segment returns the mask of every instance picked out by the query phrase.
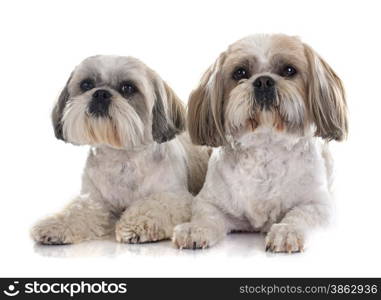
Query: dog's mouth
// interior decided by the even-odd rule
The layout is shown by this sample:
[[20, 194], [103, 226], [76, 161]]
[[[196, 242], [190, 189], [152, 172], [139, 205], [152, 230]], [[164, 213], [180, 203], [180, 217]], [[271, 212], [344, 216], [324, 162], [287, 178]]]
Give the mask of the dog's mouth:
[[87, 119], [86, 125], [87, 133], [92, 144], [102, 144], [109, 145], [116, 148], [122, 148], [122, 140], [118, 131], [116, 123], [110, 118], [98, 118], [100, 117], [92, 118], [92, 117]]
[[251, 131], [255, 131], [259, 126], [274, 127], [277, 131], [281, 131], [285, 130], [287, 123], [282, 116], [280, 112], [278, 107], [273, 106], [270, 108], [263, 108], [257, 111], [252, 113], [250, 117], [247, 119], [246, 126], [247, 130]]
[[247, 126], [250, 131], [254, 131], [258, 126], [258, 125], [257, 121], [252, 118], [249, 118], [247, 121]]

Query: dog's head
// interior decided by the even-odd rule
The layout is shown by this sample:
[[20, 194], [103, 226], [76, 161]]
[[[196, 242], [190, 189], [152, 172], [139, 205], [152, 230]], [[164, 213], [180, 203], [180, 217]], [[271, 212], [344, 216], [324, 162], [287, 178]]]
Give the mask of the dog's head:
[[180, 100], [164, 81], [153, 71], [137, 59], [130, 57], [108, 56], [94, 56], [86, 59], [74, 69], [53, 110], [52, 117], [56, 137], [63, 140], [74, 144], [101, 145], [108, 145], [115, 148], [132, 148], [136, 146], [148, 144], [154, 141], [160, 143], [173, 139], [175, 135], [183, 131], [185, 126], [185, 112]]
[[307, 128], [314, 128], [316, 135], [328, 140], [343, 140], [347, 134], [347, 113], [345, 97], [343, 87], [340, 79], [325, 61], [307, 45], [303, 43], [297, 38], [278, 34], [275, 35], [256, 35], [245, 38], [231, 45], [204, 74], [197, 89], [192, 92], [189, 102], [188, 125], [192, 141], [197, 144], [216, 146], [225, 144], [227, 136], [237, 137], [253, 131], [260, 126], [266, 126], [271, 127], [278, 131], [304, 135]]

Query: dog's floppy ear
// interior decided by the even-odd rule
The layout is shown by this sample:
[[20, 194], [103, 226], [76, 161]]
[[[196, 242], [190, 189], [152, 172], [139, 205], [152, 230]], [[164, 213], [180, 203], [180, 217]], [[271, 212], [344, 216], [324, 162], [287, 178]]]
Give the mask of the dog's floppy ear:
[[348, 133], [347, 108], [345, 97], [345, 92], [341, 80], [332, 69], [312, 48], [307, 45], [304, 45], [306, 55], [309, 64], [308, 87], [308, 95], [307, 104], [310, 114], [310, 115], [316, 126], [316, 135], [328, 140], [335, 140], [340, 141], [346, 138]]
[[56, 138], [65, 141], [63, 134], [62, 120], [64, 109], [67, 103], [70, 96], [68, 90], [68, 85], [71, 79], [72, 75], [71, 74], [65, 86], [61, 92], [57, 102], [54, 107], [52, 113], [52, 120], [54, 131]]
[[154, 84], [155, 88], [155, 101], [152, 112], [152, 135], [155, 142], [160, 143], [168, 141], [174, 138], [176, 134], [182, 133], [185, 129], [185, 110], [181, 101], [171, 88], [161, 79], [156, 79]]
[[187, 121], [189, 133], [192, 141], [195, 144], [217, 147], [223, 144], [225, 140], [225, 132], [223, 124], [223, 108], [224, 94], [223, 77], [221, 68], [225, 60], [226, 54], [222, 53], [214, 64], [206, 71], [202, 77], [198, 87], [190, 95], [188, 107], [188, 117]]

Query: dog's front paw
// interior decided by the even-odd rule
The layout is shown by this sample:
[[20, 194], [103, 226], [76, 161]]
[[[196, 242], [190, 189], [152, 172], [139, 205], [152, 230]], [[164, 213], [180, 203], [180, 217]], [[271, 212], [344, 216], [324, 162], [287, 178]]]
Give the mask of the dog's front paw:
[[186, 248], [189, 249], [204, 249], [211, 246], [216, 243], [217, 239], [217, 235], [213, 228], [208, 227], [203, 225], [199, 225], [195, 223], [185, 223], [175, 227], [172, 240], [175, 246], [180, 249]]
[[39, 222], [33, 227], [31, 231], [31, 235], [32, 239], [38, 243], [46, 245], [61, 245], [73, 243], [73, 238], [72, 240], [69, 227], [62, 221], [55, 217], [49, 217]]
[[117, 241], [123, 243], [136, 243], [153, 242], [169, 238], [168, 234], [161, 223], [154, 219], [143, 216], [135, 216], [137, 217], [125, 218], [119, 221], [116, 225], [115, 233]]
[[289, 253], [298, 252], [302, 252], [304, 249], [304, 237], [302, 232], [292, 225], [280, 223], [281, 224], [274, 224], [271, 228], [269, 232], [266, 237], [266, 251], [279, 252], [285, 252]]

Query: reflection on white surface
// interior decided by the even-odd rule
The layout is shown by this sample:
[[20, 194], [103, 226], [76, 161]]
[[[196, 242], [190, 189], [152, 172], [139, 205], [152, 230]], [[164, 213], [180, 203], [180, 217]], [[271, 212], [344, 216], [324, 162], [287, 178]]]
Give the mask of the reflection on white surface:
[[230, 235], [223, 241], [212, 248], [200, 250], [192, 250], [186, 249], [180, 250], [174, 247], [170, 241], [164, 241], [152, 243], [138, 244], [122, 244], [112, 240], [90, 241], [72, 245], [63, 245], [59, 246], [55, 245], [50, 246], [37, 244], [34, 245], [34, 252], [45, 257], [65, 258], [82, 257], [97, 257], [104, 256], [108, 257], [131, 256], [148, 256], [152, 257], [163, 256], [205, 256], [213, 254], [213, 252], [223, 252], [228, 255], [241, 257], [254, 256], [259, 252], [264, 253], [264, 237], [262, 234], [240, 233], [235, 233]]
[[47, 246], [37, 245], [29, 239], [15, 240], [15, 243], [3, 244], [0, 250], [4, 252], [0, 257], [0, 276], [15, 277], [22, 275], [26, 277], [174, 277], [272, 277], [291, 276], [295, 277], [338, 276], [379, 276], [379, 248], [375, 247], [366, 249], [366, 255], [359, 256], [371, 239], [377, 243], [371, 231], [362, 231], [361, 234], [353, 228], [345, 229], [338, 227], [328, 229], [310, 235], [304, 252], [296, 254], [274, 254], [265, 252], [264, 241], [264, 235], [252, 233], [235, 233], [228, 236], [220, 243], [211, 248], [202, 250], [177, 250], [170, 241], [134, 245], [117, 243], [113, 240], [91, 241], [73, 245], [59, 246]]

